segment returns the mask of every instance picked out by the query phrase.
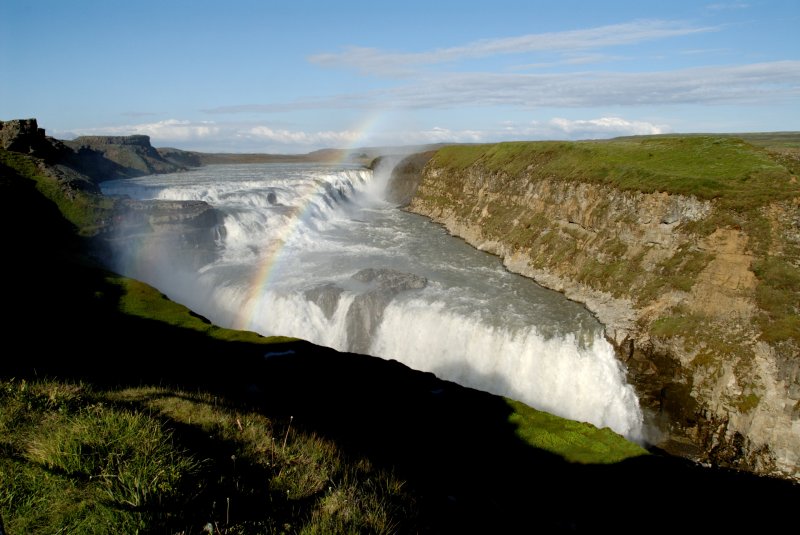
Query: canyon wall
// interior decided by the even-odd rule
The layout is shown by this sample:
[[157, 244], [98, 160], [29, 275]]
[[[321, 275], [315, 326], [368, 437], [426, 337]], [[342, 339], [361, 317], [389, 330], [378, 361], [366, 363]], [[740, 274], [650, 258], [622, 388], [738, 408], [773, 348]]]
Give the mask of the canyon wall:
[[[476, 247], [500, 256], [507, 268], [586, 305], [606, 327], [647, 414], [652, 442], [665, 450], [705, 462], [796, 479], [800, 478], [800, 367], [797, 349], [797, 253], [800, 242], [800, 196], [782, 195], [748, 206], [706, 195], [697, 196], [671, 192], [668, 184], [655, 192], [607, 179], [613, 172], [605, 165], [601, 173], [551, 164], [575, 147], [564, 144], [561, 149], [548, 145], [505, 156], [491, 147], [446, 148], [434, 154], [419, 174], [417, 188], [406, 208], [443, 224], [450, 231]], [[788, 312], [773, 314], [764, 296], [771, 291], [788, 293]], [[797, 179], [777, 162], [771, 180], [782, 180], [795, 191]], [[408, 189], [408, 172], [397, 176]], [[737, 143], [730, 150], [749, 149]], [[754, 159], [768, 156], [755, 150]], [[644, 147], [650, 153], [663, 147]]]

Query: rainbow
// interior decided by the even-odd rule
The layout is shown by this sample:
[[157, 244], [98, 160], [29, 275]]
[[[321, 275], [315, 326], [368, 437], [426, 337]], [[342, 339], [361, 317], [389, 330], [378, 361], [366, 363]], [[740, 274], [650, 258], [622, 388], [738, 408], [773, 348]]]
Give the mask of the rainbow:
[[[279, 235], [274, 237], [271, 247], [262, 257], [252, 276], [246, 289], [244, 301], [233, 327], [237, 329], [257, 330], [255, 314], [265, 291], [281, 268], [281, 261], [286, 245], [299, 227], [309, 216], [312, 200], [320, 194], [321, 190], [312, 183], [306, 185], [305, 189], [300, 192], [298, 205], [293, 214], [292, 221], [281, 229]], [[364, 118], [354, 130], [351, 141], [345, 149], [341, 151], [341, 157], [332, 163], [335, 165], [344, 163], [350, 151], [358, 147], [362, 147], [376, 130], [383, 117], [383, 113], [372, 113]]]

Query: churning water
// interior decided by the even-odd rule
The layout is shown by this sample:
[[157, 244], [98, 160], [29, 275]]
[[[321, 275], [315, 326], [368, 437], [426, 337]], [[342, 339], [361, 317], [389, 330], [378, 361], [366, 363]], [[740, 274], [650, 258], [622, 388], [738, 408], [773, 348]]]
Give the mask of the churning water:
[[507, 272], [496, 257], [480, 252], [425, 218], [402, 211], [382, 199], [388, 173], [344, 165], [282, 164], [213, 165], [177, 174], [158, 175], [102, 183], [104, 193], [140, 199], [204, 200], [222, 213], [216, 258], [200, 266], [176, 249], [153, 252], [157, 249], [117, 250], [118, 270], [155, 286], [163, 292], [220, 325], [251, 330], [265, 335], [293, 336], [338, 349], [395, 359], [415, 368], [464, 385], [517, 399], [543, 411], [613, 429], [633, 440], [642, 439], [642, 416], [637, 399], [599, 323], [585, 308], [524, 278]]

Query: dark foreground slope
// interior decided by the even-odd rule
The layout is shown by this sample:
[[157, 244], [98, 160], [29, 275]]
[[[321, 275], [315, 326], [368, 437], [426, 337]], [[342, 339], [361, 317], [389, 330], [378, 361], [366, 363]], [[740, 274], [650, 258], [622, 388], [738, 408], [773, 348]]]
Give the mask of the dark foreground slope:
[[[216, 533], [413, 533], [626, 532], [748, 528], [768, 531], [793, 525], [800, 488], [787, 482], [704, 468], [658, 454], [639, 455], [606, 430], [593, 435], [589, 428], [549, 417], [503, 399], [446, 382], [391, 361], [338, 352], [299, 341], [272, 339], [217, 328], [142, 284], [112, 274], [93, 264], [75, 227], [21, 170], [19, 157], [0, 151], [0, 191], [9, 202], [0, 217], [6, 233], [4, 346], [0, 374], [0, 512], [9, 533], [111, 532], [200, 533], [208, 526]], [[568, 458], [607, 462], [568, 462]]]

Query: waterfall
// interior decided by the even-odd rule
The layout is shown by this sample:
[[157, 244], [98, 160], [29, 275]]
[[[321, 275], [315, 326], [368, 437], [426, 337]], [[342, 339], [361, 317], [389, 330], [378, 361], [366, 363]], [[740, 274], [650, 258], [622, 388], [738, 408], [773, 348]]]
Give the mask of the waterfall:
[[253, 330], [262, 334], [293, 336], [338, 349], [395, 359], [412, 367], [464, 385], [516, 399], [541, 410], [611, 429], [633, 440], [642, 440], [642, 415], [634, 393], [599, 324], [585, 308], [504, 269], [497, 258], [475, 250], [425, 219], [402, 211], [381, 200], [391, 166], [391, 161], [374, 172], [360, 167], [299, 164], [264, 164], [211, 166], [179, 174], [151, 176], [103, 183], [103, 192], [141, 199], [203, 200], [222, 212], [224, 229], [217, 258], [202, 267], [189, 266], [180, 249], [119, 251], [121, 272], [146, 281], [220, 325]]

